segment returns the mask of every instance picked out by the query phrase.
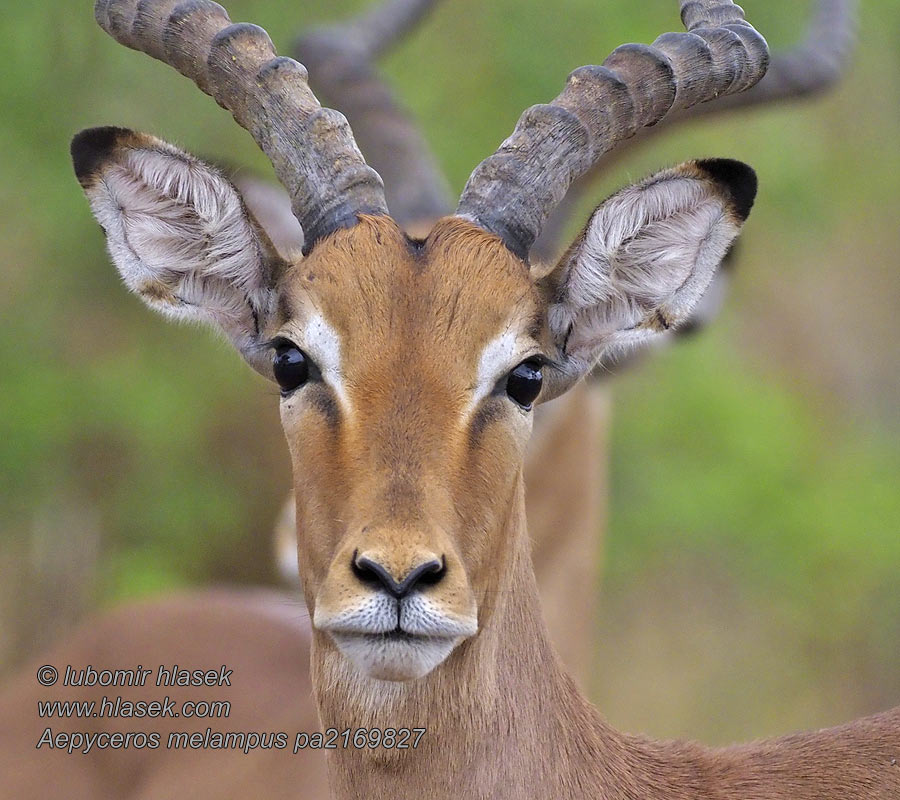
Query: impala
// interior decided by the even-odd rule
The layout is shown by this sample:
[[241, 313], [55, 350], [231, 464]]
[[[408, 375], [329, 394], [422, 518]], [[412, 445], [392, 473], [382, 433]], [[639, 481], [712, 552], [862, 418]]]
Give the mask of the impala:
[[332, 788], [336, 797], [395, 797], [888, 798], [900, 793], [900, 714], [897, 710], [836, 729], [722, 751], [619, 734], [582, 698], [554, 655], [540, 612], [526, 529], [522, 468], [533, 406], [570, 390], [606, 352], [660, 336], [689, 317], [751, 209], [756, 186], [752, 169], [724, 159], [687, 162], [623, 190], [596, 208], [583, 232], [551, 271], [531, 270], [528, 256], [554, 204], [620, 140], [693, 104], [747, 89], [762, 77], [768, 60], [765, 43], [731, 2], [683, 2], [682, 15], [690, 34], [665, 34], [652, 48], [627, 44], [599, 66], [578, 69], [555, 102], [526, 111], [510, 138], [472, 174], [455, 214], [438, 220], [423, 238], [411, 238], [389, 217], [378, 174], [362, 161], [343, 118], [317, 105], [298, 63], [276, 57], [264, 32], [251, 26], [232, 26], [221, 7], [203, 0], [188, 3], [100, 0], [97, 18], [117, 39], [175, 65], [228, 108], [270, 156], [304, 231], [303, 257], [285, 261], [219, 172], [152, 136], [111, 128], [87, 130], [73, 141], [74, 164], [123, 278], [148, 304], [173, 317], [211, 322], [221, 328], [253, 367], [280, 385], [282, 419], [293, 461], [303, 591], [313, 622], [312, 679], [322, 725], [339, 727], [428, 728], [416, 750], [340, 749], [331, 753]]

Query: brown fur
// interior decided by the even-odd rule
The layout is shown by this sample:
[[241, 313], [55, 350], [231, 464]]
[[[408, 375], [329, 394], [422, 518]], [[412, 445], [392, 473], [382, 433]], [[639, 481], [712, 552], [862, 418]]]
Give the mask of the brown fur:
[[597, 649], [597, 613], [599, 606], [599, 566], [602, 562], [607, 492], [607, 457], [611, 398], [607, 386], [596, 382], [581, 382], [558, 400], [536, 408], [534, 432], [528, 446], [524, 470], [526, 514], [532, 546], [532, 557], [543, 613], [554, 648], [568, 672], [583, 689], [590, 689], [599, 656]]
[[[496, 488], [495, 465], [505, 457], [519, 460], [522, 453], [496, 437], [489, 415], [477, 413], [471, 430], [451, 423], [461, 416], [477, 364], [478, 348], [461, 346], [465, 341], [487, 341], [507, 323], [509, 299], [519, 297], [519, 307], [532, 317], [538, 310], [538, 297], [523, 266], [495, 239], [464, 222], [452, 219], [439, 223], [421, 251], [413, 251], [391, 220], [370, 218], [353, 229], [340, 233], [298, 266], [296, 280], [287, 284], [291, 304], [300, 319], [312, 310], [322, 312], [341, 337], [345, 383], [357, 413], [336, 428], [320, 424], [320, 414], [305, 406], [294, 413], [290, 400], [283, 405], [282, 418], [294, 459], [299, 528], [309, 533], [300, 568], [307, 599], [311, 601], [335, 555], [331, 546], [348, 531], [395, 526], [395, 532], [385, 529], [386, 546], [405, 538], [411, 526], [421, 525], [434, 531], [459, 529], [458, 517], [474, 521], [457, 549], [479, 555], [464, 565], [471, 584], [477, 585], [480, 571], [488, 568], [483, 535], [495, 522], [488, 499]], [[344, 546], [348, 556], [360, 544], [355, 533]], [[451, 280], [445, 271], [450, 256], [457, 258]], [[472, 452], [485, 453], [485, 460], [471, 463]], [[446, 464], [454, 465], [448, 483]]]
[[[309, 689], [308, 620], [288, 597], [265, 593], [212, 592], [137, 604], [88, 622], [57, 647], [26, 667], [3, 689], [0, 728], [0, 762], [5, 777], [0, 796], [26, 800], [45, 796], [50, 777], [64, 780], [69, 797], [158, 798], [189, 791], [196, 797], [237, 798], [263, 791], [267, 797], [294, 796], [299, 781], [305, 798], [327, 798], [324, 752], [308, 750], [297, 756], [276, 752], [237, 754], [232, 752], [155, 750], [71, 755], [33, 748], [44, 728], [114, 732], [122, 729], [160, 732], [164, 742], [170, 731], [216, 729], [237, 731], [318, 730], [319, 726]], [[581, 667], [586, 676], [591, 652], [591, 615], [571, 613], [568, 592], [574, 589], [587, 609], [594, 589], [596, 560], [586, 555], [597, 546], [600, 493], [596, 493], [595, 446], [606, 394], [601, 388], [581, 385], [554, 405], [537, 410], [546, 418], [540, 435], [531, 442], [529, 459], [536, 489], [531, 507], [541, 511], [535, 543], [550, 597], [546, 610], [570, 663]], [[40, 720], [35, 713], [37, 701], [56, 698], [99, 701], [105, 696], [121, 694], [131, 700], [159, 700], [161, 691], [146, 687], [126, 690], [97, 687], [45, 690], [35, 684], [34, 673], [41, 663], [118, 668], [177, 663], [187, 668], [210, 666], [216, 660], [235, 668], [235, 687], [221, 691], [173, 688], [168, 694], [179, 699], [226, 699], [233, 702], [228, 724], [215, 720], [140, 720], [102, 719], [76, 725], [58, 720]], [[570, 479], [573, 469], [583, 460], [585, 468], [576, 482]], [[517, 263], [510, 274], [517, 283], [524, 273]], [[306, 273], [312, 284], [328, 273]], [[392, 244], [408, 246], [390, 231]], [[454, 240], [452, 229], [436, 241]], [[389, 280], [387, 272], [371, 279]]]
[[[442, 221], [422, 247], [413, 247], [388, 219], [368, 219], [338, 235], [284, 275], [282, 308], [291, 313], [269, 333], [288, 333], [313, 311], [323, 314], [340, 334], [349, 415], [321, 385], [304, 388], [309, 403], [284, 402], [283, 420], [294, 462], [301, 560], [308, 606], [314, 610], [324, 584], [334, 579], [335, 554], [345, 554], [347, 538], [366, 537], [391, 558], [411, 544], [452, 550], [456, 575], [445, 604], [452, 606], [465, 586], [478, 602], [479, 634], [462, 642], [443, 663], [421, 679], [397, 683], [374, 680], [357, 673], [324, 632], [312, 631], [312, 683], [323, 727], [427, 727], [415, 751], [339, 749], [328, 754], [335, 797], [628, 798], [647, 800], [886, 800], [900, 793], [900, 709], [827, 731], [714, 751], [691, 743], [659, 742], [618, 733], [584, 700], [554, 654], [540, 610], [525, 521], [523, 462], [527, 432], [506, 400], [490, 398], [468, 418], [462, 413], [481, 346], [509, 324], [510, 296], [525, 338], [545, 336], [534, 324], [543, 301], [524, 267], [486, 235], [457, 220]], [[244, 676], [265, 676], [263, 699], [242, 689], [241, 704], [249, 712], [230, 719], [229, 730], [312, 730], [316, 723], [300, 717], [306, 653], [302, 627], [272, 615], [273, 604], [200, 598], [121, 614], [49, 655], [48, 662], [130, 667], [137, 661], [205, 668], [211, 651]], [[5, 724], [0, 749], [14, 797], [35, 797], [33, 775], [55, 761], [68, 768], [67, 795], [157, 797], [203, 790], [219, 797], [247, 796], [265, 785], [266, 796], [318, 796], [316, 755], [306, 763], [281, 753], [251, 755], [213, 754], [201, 778], [195, 753], [150, 766], [151, 751], [80, 757], [34, 752], [19, 730]], [[1, 708], [34, 724], [34, 739], [44, 724], [34, 717], [33, 669], [6, 691]], [[218, 698], [221, 692], [191, 690], [185, 699]], [[180, 727], [203, 729], [207, 720]]]
[[[545, 620], [555, 649], [568, 671], [582, 687], [589, 688], [598, 658], [596, 614], [599, 602], [598, 568], [602, 561], [606, 503], [606, 465], [611, 398], [606, 382], [584, 381], [552, 403], [535, 408], [534, 432], [528, 445], [525, 463], [526, 507], [533, 561]], [[294, 498], [291, 492], [278, 518], [274, 533], [274, 547], [286, 581], [299, 587], [296, 556], [297, 531]]]
[[[427, 591], [447, 614], [478, 611], [479, 635], [464, 640], [445, 662], [418, 681], [383, 683], [354, 672], [323, 631], [314, 634], [312, 662], [318, 700], [325, 723], [409, 726], [421, 720], [430, 730], [417, 751], [339, 751], [331, 764], [340, 797], [530, 797], [673, 798], [886, 797], [896, 795], [896, 713], [857, 723], [850, 729], [714, 753], [690, 744], [657, 743], [623, 736], [610, 729], [584, 701], [560, 669], [541, 620], [525, 525], [522, 468], [529, 423], [505, 399], [489, 396], [465, 413], [477, 373], [477, 354], [505, 326], [549, 353], [545, 302], [520, 264], [492, 237], [459, 220], [439, 223], [421, 247], [406, 240], [389, 220], [365, 218], [352, 231], [340, 231], [283, 279], [280, 307], [285, 313], [270, 332], [290, 337], [313, 312], [339, 330], [343, 391], [316, 384], [282, 403], [283, 417], [294, 464], [304, 588], [310, 609], [339, 608], [364, 595], [348, 562], [362, 549], [398, 577], [438, 553], [447, 566], [446, 577]], [[261, 607], [243, 605], [229, 621], [247, 627], [246, 646], [276, 658], [266, 646], [284, 643]], [[580, 565], [568, 538], [567, 559], [554, 554], [552, 537], [541, 535], [537, 556], [565, 564], [573, 595], [591, 572]], [[267, 316], [269, 295], [255, 298], [252, 329], [236, 343], [252, 363], [259, 318]], [[172, 612], [150, 611], [173, 627], [204, 625], [189, 602]], [[553, 486], [559, 506], [572, 505], [579, 520], [589, 519], [592, 503], [582, 504], [564, 481]], [[74, 149], [76, 169], [89, 189], [100, 148]], [[506, 168], [486, 180], [498, 199], [485, 210], [507, 215], [514, 203], [495, 188], [512, 177]], [[664, 331], [679, 321], [661, 308], [628, 330]], [[730, 196], [736, 228], [749, 210], [754, 190]], [[586, 356], [552, 386], [554, 394], [569, 386], [592, 361]], [[546, 459], [581, 452], [576, 441], [562, 441], [545, 451]], [[519, 166], [547, 171], [528, 149], [504, 159], [526, 158]], [[170, 297], [163, 286], [144, 284], [146, 301]], [[722, 162], [707, 163], [715, 178], [732, 169]], [[570, 325], [559, 325], [554, 339], [569, 341]], [[224, 780], [221, 795], [232, 794], [239, 782]], [[121, 133], [110, 129], [101, 135], [111, 146]], [[171, 793], [181, 796], [193, 788], [185, 782]], [[150, 782], [152, 797], [169, 790]], [[140, 766], [127, 773], [129, 782], [141, 777]], [[276, 668], [270, 690], [286, 673]], [[540, 521], [549, 532], [553, 515]], [[297, 793], [309, 794], [307, 778]]]

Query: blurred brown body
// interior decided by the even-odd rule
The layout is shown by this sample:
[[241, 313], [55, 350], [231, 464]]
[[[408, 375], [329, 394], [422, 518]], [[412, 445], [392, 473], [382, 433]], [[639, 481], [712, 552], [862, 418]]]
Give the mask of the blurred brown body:
[[[295, 732], [319, 730], [309, 677], [309, 625], [306, 610], [291, 597], [274, 592], [228, 590], [187, 594], [125, 607], [88, 622], [50, 652], [29, 663], [0, 692], [0, 796], [6, 800], [29, 800], [56, 796], [80, 800], [106, 798], [161, 800], [180, 798], [328, 798], [327, 780], [321, 752], [306, 749], [292, 755]], [[180, 705], [186, 701], [230, 701], [232, 713], [226, 718], [131, 719], [127, 718], [39, 718], [37, 703], [48, 700], [93, 700], [99, 705], [103, 697], [154, 702], [168, 696]], [[270, 750], [241, 751], [167, 748], [169, 732], [205, 732], [207, 727], [220, 731], [288, 733], [288, 751]], [[55, 734], [62, 732], [107, 733], [137, 731], [160, 733], [159, 749], [94, 749], [86, 754], [36, 746], [47, 728]], [[80, 669], [134, 669], [140, 665], [155, 672], [143, 687], [63, 687], [65, 665]], [[232, 668], [231, 687], [158, 687], [154, 684], [157, 667], [177, 665], [186, 670]], [[35, 676], [39, 667], [49, 664], [59, 668], [60, 678], [54, 687], [41, 688]]]
[[[308, 618], [289, 593], [228, 591], [202, 592], [134, 605], [92, 620], [49, 653], [31, 661], [0, 693], [0, 796], [6, 800], [42, 800], [51, 793], [77, 800], [116, 798], [123, 800], [175, 800], [182, 797], [234, 799], [252, 797], [321, 800], [330, 797], [324, 752], [308, 749], [292, 754], [294, 734], [322, 730], [311, 696]], [[842, 727], [775, 740], [760, 746], [708, 750], [696, 745], [654, 742], [623, 737], [604, 727], [595, 730], [593, 717], [581, 703], [564, 710], [583, 729], [582, 749], [604, 747], [621, 756], [627, 743], [630, 765], [655, 770], [654, 786], [635, 784], [624, 797], [688, 800], [710, 797], [732, 800], [807, 800], [894, 797], [900, 789], [895, 761], [900, 714], [897, 710]], [[158, 731], [164, 744], [170, 731], [286, 731], [289, 742], [287, 750], [257, 750], [249, 753], [209, 750], [97, 750], [86, 755], [34, 748], [46, 728], [58, 731]], [[188, 669], [218, 669], [221, 661], [233, 669], [232, 688], [63, 689], [38, 687], [35, 674], [42, 665], [129, 669], [177, 664]], [[39, 719], [37, 701], [56, 699], [96, 700], [117, 694], [132, 700], [158, 700], [167, 694], [176, 700], [230, 700], [232, 705], [229, 719], [173, 720], [157, 723], [119, 719], [84, 720]], [[818, 788], [808, 789], [790, 782], [798, 757]], [[880, 764], [883, 777], [880, 784], [861, 763]], [[783, 775], [784, 788], [772, 794], [772, 781]], [[717, 786], [718, 794], [702, 793], [707, 785]], [[551, 677], [558, 666], [546, 655]], [[676, 774], [669, 774], [673, 758], [679, 766]]]

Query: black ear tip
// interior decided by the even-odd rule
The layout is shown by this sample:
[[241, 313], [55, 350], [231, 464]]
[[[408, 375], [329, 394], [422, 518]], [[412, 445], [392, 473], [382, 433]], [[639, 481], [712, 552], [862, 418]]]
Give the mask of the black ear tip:
[[87, 129], [80, 132], [72, 139], [70, 150], [76, 175], [83, 186], [89, 183], [101, 164], [109, 155], [114, 148], [123, 138], [132, 134], [130, 130], [117, 127], [108, 126]]
[[739, 161], [730, 159], [707, 159], [696, 162], [697, 167], [707, 174], [714, 180], [726, 188], [732, 200], [734, 211], [742, 223], [748, 217], [756, 196], [758, 185], [756, 173], [751, 167]]

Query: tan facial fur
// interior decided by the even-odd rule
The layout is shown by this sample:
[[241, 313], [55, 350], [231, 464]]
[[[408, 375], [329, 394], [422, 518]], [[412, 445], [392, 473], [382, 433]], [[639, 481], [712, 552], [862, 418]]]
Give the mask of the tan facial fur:
[[[322, 375], [281, 400], [281, 417], [293, 460], [301, 575], [315, 624], [369, 677], [396, 679], [421, 677], [444, 660], [460, 640], [477, 633], [485, 576], [501, 544], [494, 535], [512, 502], [532, 419], [503, 392], [506, 375], [522, 361], [540, 353], [541, 301], [524, 265], [493, 237], [458, 219], [441, 220], [424, 242], [412, 243], [389, 218], [364, 218], [359, 225], [335, 235], [287, 272], [279, 289], [281, 318], [273, 334], [293, 341], [319, 366]], [[366, 558], [381, 565], [399, 585], [420, 565], [434, 563], [441, 580], [421, 583], [399, 601], [371, 580], [361, 580], [353, 566]]]

